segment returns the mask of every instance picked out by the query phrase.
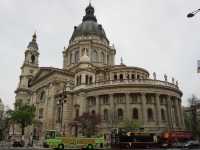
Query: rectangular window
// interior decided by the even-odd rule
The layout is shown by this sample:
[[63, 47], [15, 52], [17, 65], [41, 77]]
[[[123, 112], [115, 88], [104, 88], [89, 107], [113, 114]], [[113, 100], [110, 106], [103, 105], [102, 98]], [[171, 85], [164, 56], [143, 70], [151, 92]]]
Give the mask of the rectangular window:
[[43, 108], [40, 108], [39, 111], [39, 119], [42, 119], [43, 117]]

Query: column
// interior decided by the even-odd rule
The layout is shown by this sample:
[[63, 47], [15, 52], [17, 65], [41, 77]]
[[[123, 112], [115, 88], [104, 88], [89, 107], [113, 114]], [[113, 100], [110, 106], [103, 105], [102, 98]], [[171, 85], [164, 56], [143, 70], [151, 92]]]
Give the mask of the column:
[[173, 128], [172, 125], [172, 114], [171, 116], [172, 113], [171, 106], [172, 108], [170, 96], [167, 96], [167, 115], [168, 113], [167, 117], [168, 115], [168, 120], [169, 128]]
[[72, 118], [73, 112], [73, 100], [71, 95], [68, 95], [66, 99], [66, 101], [63, 106], [63, 126], [62, 124], [63, 129], [63, 133], [65, 133], [65, 135], [69, 135], [70, 134], [70, 130], [69, 123], [74, 119]]
[[130, 98], [130, 94], [129, 93], [125, 93], [126, 107], [125, 106], [126, 110], [125, 113], [126, 111], [126, 117], [125, 118], [129, 120], [130, 119], [130, 115], [129, 113], [130, 111], [130, 106], [129, 108], [130, 104], [129, 106]]
[[178, 121], [177, 119], [178, 123], [178, 128], [181, 128], [181, 116], [179, 106], [178, 100], [179, 102], [179, 100], [176, 96], [175, 103], [175, 104], [177, 116]]
[[159, 100], [160, 95], [158, 94], [155, 95], [156, 103], [157, 117], [157, 124], [160, 125], [161, 123], [161, 115], [160, 102], [160, 98]]
[[96, 113], [101, 115], [100, 107], [101, 103], [100, 100], [100, 96], [97, 96], [95, 97], [96, 101]]
[[143, 124], [144, 126], [147, 122], [147, 118], [146, 105], [146, 97], [145, 93], [141, 93], [142, 107], [142, 114]]
[[85, 93], [80, 93], [78, 99], [78, 103], [80, 106], [80, 111], [79, 109], [80, 113], [80, 117], [85, 111], [86, 113], [86, 106], [87, 102], [86, 101], [86, 97]]
[[111, 94], [109, 95], [110, 107], [111, 108], [109, 114], [110, 112], [110, 118], [109, 119], [111, 123], [111, 127], [114, 127], [115, 119], [116, 121], [115, 112], [114, 100], [114, 96], [115, 95]]

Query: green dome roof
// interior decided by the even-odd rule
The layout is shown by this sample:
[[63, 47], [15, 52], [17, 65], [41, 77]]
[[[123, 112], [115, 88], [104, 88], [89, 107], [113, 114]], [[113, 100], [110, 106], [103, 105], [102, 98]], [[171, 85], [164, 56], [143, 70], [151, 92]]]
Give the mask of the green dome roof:
[[94, 9], [91, 5], [90, 3], [89, 6], [85, 9], [86, 15], [83, 17], [82, 22], [79, 26], [75, 27], [77, 26], [74, 27], [74, 31], [70, 40], [71, 41], [73, 41], [76, 37], [81, 36], [95, 35], [105, 39], [109, 42], [107, 38], [104, 30], [101, 24], [98, 24], [97, 21], [96, 17], [94, 15]]

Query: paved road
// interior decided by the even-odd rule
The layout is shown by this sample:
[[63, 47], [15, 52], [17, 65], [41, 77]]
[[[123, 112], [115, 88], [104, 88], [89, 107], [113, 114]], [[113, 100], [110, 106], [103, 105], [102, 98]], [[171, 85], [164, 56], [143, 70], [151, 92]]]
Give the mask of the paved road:
[[[0, 145], [0, 150], [53, 150], [49, 148], [32, 147], [12, 147], [4, 145]], [[147, 149], [150, 150], [186, 150], [184, 149], [175, 148], [173, 149]], [[142, 149], [128, 149], [131, 150], [144, 150]], [[114, 150], [126, 150], [124, 149], [111, 149]], [[200, 150], [200, 149], [192, 149], [195, 150]], [[70, 150], [68, 149], [67, 149], [65, 150]]]

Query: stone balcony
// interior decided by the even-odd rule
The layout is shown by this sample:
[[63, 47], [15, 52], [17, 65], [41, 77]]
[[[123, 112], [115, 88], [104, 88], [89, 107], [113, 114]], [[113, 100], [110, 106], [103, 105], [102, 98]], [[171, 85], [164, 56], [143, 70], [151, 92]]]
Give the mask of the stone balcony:
[[139, 80], [110, 80], [106, 81], [96, 82], [92, 84], [86, 85], [87, 84], [83, 84], [76, 86], [75, 86], [73, 90], [85, 89], [89, 89], [102, 87], [116, 85], [130, 85], [141, 86], [139, 85], [144, 86], [158, 86], [167, 88], [171, 88], [176, 90], [180, 90], [179, 89], [178, 85], [168, 82], [164, 81], [148, 79], [141, 79]]

